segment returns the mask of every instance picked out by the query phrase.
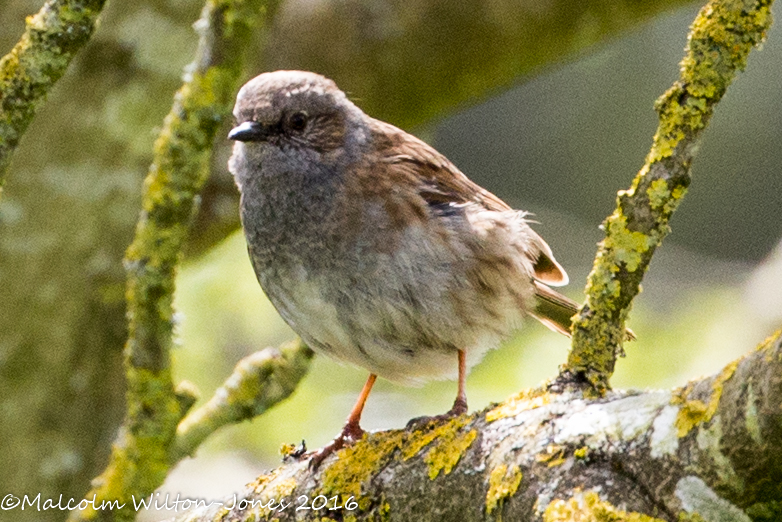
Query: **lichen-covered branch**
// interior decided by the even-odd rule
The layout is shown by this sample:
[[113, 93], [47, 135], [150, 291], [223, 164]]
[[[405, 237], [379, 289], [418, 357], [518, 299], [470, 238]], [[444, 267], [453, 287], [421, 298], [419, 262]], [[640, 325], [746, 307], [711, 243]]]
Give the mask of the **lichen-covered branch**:
[[738, 71], [743, 69], [751, 49], [762, 42], [771, 23], [770, 0], [712, 0], [701, 10], [692, 26], [679, 80], [658, 100], [659, 126], [650, 152], [630, 188], [618, 194], [616, 211], [603, 223], [606, 237], [600, 244], [586, 288], [587, 300], [574, 319], [572, 346], [568, 359], [559, 378], [560, 383], [586, 382], [599, 394], [607, 390], [617, 354], [621, 353], [625, 334], [625, 323], [632, 301], [639, 291], [641, 281], [655, 250], [669, 231], [669, 220], [686, 192], [690, 182], [690, 166], [702, 134], [716, 105]]
[[[254, 26], [258, 23], [263, 0], [208, 0], [197, 25], [200, 39], [195, 61], [191, 64], [155, 145], [154, 160], [144, 186], [142, 209], [134, 240], [126, 254], [129, 337], [125, 348], [126, 372], [128, 386], [126, 419], [114, 445], [108, 468], [95, 480], [93, 490], [87, 495], [107, 500], [130, 501], [132, 495], [139, 497], [151, 492], [162, 483], [170, 466], [169, 453], [175, 437], [177, 425], [193, 402], [193, 396], [185, 389], [176, 390], [172, 382], [169, 353], [172, 342], [174, 277], [189, 224], [195, 208], [195, 197], [206, 179], [213, 141], [221, 123], [229, 114]], [[133, 518], [132, 510], [106, 511], [72, 511], [71, 519], [109, 520]]]
[[782, 515], [782, 462], [778, 449], [782, 440], [782, 330], [751, 353], [726, 367], [720, 374], [692, 382], [676, 391], [608, 392], [604, 397], [588, 399], [579, 390], [556, 394], [542, 390], [527, 391], [481, 412], [415, 431], [399, 430], [371, 433], [361, 441], [327, 459], [316, 473], [309, 470], [306, 461], [288, 463], [251, 483], [236, 503], [232, 500], [202, 508], [175, 520], [183, 521], [306, 521], [310, 520], [459, 521], [511, 520], [515, 522], [593, 520], [645, 522], [779, 520]]
[[0, 60], [0, 195], [12, 154], [40, 105], [51, 88], [64, 73], [74, 56], [89, 40], [92, 35], [97, 18], [107, 0], [49, 0], [36, 15], [27, 18], [25, 32], [13, 49]]
[[244, 358], [237, 365], [233, 373], [225, 383], [205, 405], [192, 412], [181, 421], [177, 429], [175, 441], [170, 453], [170, 460], [172, 464], [193, 453], [205, 438], [225, 425], [238, 423], [261, 414], [290, 395], [308, 370], [310, 362], [314, 353], [298, 339], [278, 348], [268, 348]]

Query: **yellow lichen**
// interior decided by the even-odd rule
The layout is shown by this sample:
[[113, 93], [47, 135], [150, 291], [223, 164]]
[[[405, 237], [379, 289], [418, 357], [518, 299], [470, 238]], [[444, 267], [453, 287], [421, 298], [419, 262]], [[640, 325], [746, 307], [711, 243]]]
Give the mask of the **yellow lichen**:
[[733, 375], [738, 365], [739, 361], [737, 360], [725, 367], [722, 371], [714, 380], [712, 384], [712, 390], [708, 404], [696, 399], [692, 400], [686, 400], [692, 389], [692, 385], [687, 386], [674, 396], [673, 403], [681, 405], [676, 421], [677, 430], [677, 434], [679, 438], [686, 436], [693, 428], [705, 422], [709, 422], [716, 412], [721, 398], [724, 385]]
[[551, 444], [546, 447], [546, 452], [536, 455], [536, 461], [542, 463], [547, 463], [547, 467], [554, 467], [563, 464], [566, 460], [566, 448], [562, 446]]
[[588, 447], [584, 446], [584, 447], [579, 448], [574, 451], [574, 457], [578, 459], [585, 459], [588, 455], [589, 451]]
[[430, 478], [435, 479], [440, 472], [449, 473], [458, 462], [463, 454], [477, 436], [477, 430], [464, 430], [465, 426], [474, 419], [470, 416], [459, 416], [445, 423], [414, 431], [400, 430], [368, 434], [360, 441], [353, 445], [337, 452], [337, 459], [323, 471], [323, 487], [320, 493], [328, 496], [339, 495], [344, 504], [352, 495], [360, 510], [365, 512], [371, 508], [371, 498], [361, 497], [363, 488], [377, 471], [394, 459], [408, 460], [425, 448], [429, 447], [423, 461], [428, 465]]
[[358, 502], [364, 483], [381, 467], [392, 458], [394, 452], [400, 448], [405, 437], [405, 432], [401, 430], [367, 434], [361, 441], [337, 452], [337, 459], [323, 471], [323, 492], [326, 496], [341, 495], [346, 499], [353, 495]]
[[418, 454], [424, 448], [434, 441], [442, 437], [448, 433], [459, 430], [469, 422], [473, 418], [468, 416], [460, 416], [454, 418], [447, 422], [439, 425], [429, 426], [426, 428], [412, 432], [405, 440], [401, 452], [403, 460], [408, 460]]
[[296, 449], [296, 445], [291, 443], [283, 443], [279, 449], [278, 451], [283, 458], [289, 456], [293, 453], [294, 453]]
[[667, 181], [663, 179], [655, 179], [650, 185], [646, 192], [649, 199], [649, 202], [652, 209], [656, 210], [664, 206], [666, 202], [671, 196], [671, 191], [669, 190]]
[[486, 497], [486, 510], [487, 514], [491, 514], [505, 499], [515, 494], [522, 480], [522, 473], [520, 469], [517, 465], [513, 465], [509, 471], [507, 466], [503, 464], [493, 469], [489, 478], [489, 487]]
[[280, 481], [275, 488], [275, 493], [277, 494], [277, 498], [284, 498], [290, 495], [296, 489], [297, 483], [293, 478], [289, 478]]
[[537, 389], [525, 390], [508, 399], [488, 412], [485, 417], [486, 421], [491, 422], [504, 418], [512, 417], [523, 411], [534, 409], [548, 404], [550, 400], [550, 395], [545, 390]]
[[427, 453], [424, 458], [429, 468], [429, 477], [432, 481], [438, 476], [441, 471], [445, 474], [449, 474], [459, 461], [464, 453], [470, 446], [477, 436], [477, 431], [473, 429], [468, 431], [456, 430], [452, 430], [445, 433]]
[[628, 272], [634, 272], [639, 266], [643, 257], [640, 256], [656, 244], [656, 239], [640, 232], [634, 231], [630, 231], [627, 227], [627, 218], [619, 212], [616, 212], [607, 219], [607, 236], [605, 240], [605, 245], [607, 249], [613, 253], [614, 258], [617, 263], [624, 263]]
[[663, 522], [662, 520], [644, 514], [619, 510], [606, 501], [602, 501], [597, 493], [592, 491], [583, 493], [579, 490], [575, 490], [573, 496], [567, 500], [558, 499], [553, 501], [547, 506], [543, 516], [543, 522]]

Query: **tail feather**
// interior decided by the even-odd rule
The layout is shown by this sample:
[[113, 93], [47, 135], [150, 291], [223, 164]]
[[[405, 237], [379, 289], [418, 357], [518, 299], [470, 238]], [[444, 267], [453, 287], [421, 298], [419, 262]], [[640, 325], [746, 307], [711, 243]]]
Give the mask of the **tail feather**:
[[571, 318], [575, 315], [578, 310], [579, 306], [576, 302], [553, 290], [547, 286], [537, 281], [533, 281], [535, 286], [536, 294], [536, 307], [528, 313], [547, 327], [554, 331], [570, 337]]
[[[534, 317], [543, 324], [552, 330], [571, 338], [571, 319], [577, 312], [579, 308], [579, 304], [545, 285], [537, 281], [533, 281], [536, 293], [536, 307], [528, 313]], [[633, 331], [628, 328], [626, 330], [626, 340], [635, 340], [636, 337]]]

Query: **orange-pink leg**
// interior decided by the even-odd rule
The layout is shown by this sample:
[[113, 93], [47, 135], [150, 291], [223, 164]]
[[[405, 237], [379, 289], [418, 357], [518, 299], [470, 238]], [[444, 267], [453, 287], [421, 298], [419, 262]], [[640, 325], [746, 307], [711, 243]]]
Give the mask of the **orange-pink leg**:
[[458, 389], [456, 398], [451, 409], [447, 412], [443, 414], [435, 416], [427, 416], [414, 418], [408, 422], [407, 429], [416, 429], [424, 426], [432, 422], [441, 422], [466, 413], [468, 409], [466, 394], [466, 355], [463, 350], [459, 350], [458, 355]]
[[333, 441], [316, 452], [311, 457], [309, 465], [310, 469], [316, 470], [324, 459], [336, 451], [361, 439], [365, 432], [360, 426], [360, 419], [364, 406], [377, 377], [377, 374], [370, 374], [356, 402], [349, 415], [346, 423], [340, 433]]
[[466, 355], [463, 350], [459, 350], [458, 355], [458, 387], [457, 396], [451, 409], [446, 415], [451, 416], [458, 416], [467, 412], [468, 408], [466, 394]]

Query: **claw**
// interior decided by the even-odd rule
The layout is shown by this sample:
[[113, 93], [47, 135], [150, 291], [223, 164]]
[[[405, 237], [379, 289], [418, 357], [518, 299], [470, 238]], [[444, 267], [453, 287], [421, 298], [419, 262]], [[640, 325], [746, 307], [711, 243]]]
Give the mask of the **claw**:
[[467, 402], [462, 397], [457, 397], [451, 409], [446, 413], [434, 416], [424, 416], [411, 419], [407, 424], [405, 429], [411, 431], [416, 431], [430, 424], [435, 424], [448, 421], [463, 414], [467, 413], [468, 409]]
[[318, 469], [321, 463], [330, 455], [343, 448], [351, 445], [363, 438], [365, 431], [356, 423], [352, 423], [348, 422], [343, 428], [339, 435], [331, 442], [322, 448], [315, 452], [310, 454], [309, 469], [314, 472]]

